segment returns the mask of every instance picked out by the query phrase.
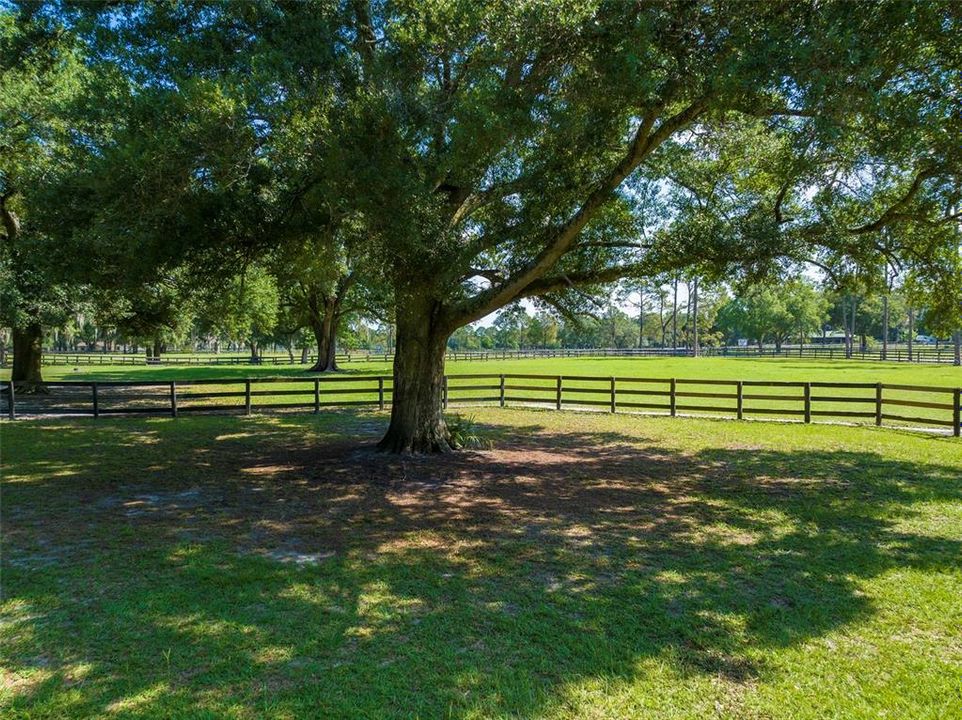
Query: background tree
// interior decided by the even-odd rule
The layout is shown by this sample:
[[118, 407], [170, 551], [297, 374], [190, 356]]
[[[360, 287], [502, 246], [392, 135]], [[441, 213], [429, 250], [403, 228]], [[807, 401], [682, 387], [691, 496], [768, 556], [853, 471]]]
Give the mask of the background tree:
[[259, 361], [259, 346], [274, 330], [279, 308], [279, 295], [273, 278], [264, 268], [255, 265], [249, 267], [242, 273], [231, 278], [221, 286], [215, 287], [201, 297], [199, 315], [202, 326], [235, 342], [245, 345], [249, 348], [252, 360]]
[[42, 390], [41, 354], [44, 328], [65, 321], [73, 304], [72, 287], [56, 278], [57, 257], [52, 257], [44, 230], [36, 223], [36, 208], [44, 186], [70, 161], [66, 136], [79, 129], [70, 122], [77, 117], [74, 105], [85, 90], [87, 72], [74, 36], [54, 15], [35, 4], [27, 3], [0, 11], [0, 222], [0, 322], [12, 328], [13, 358], [12, 378], [23, 392]]
[[351, 301], [359, 298], [354, 291], [361, 271], [352, 267], [344, 249], [331, 236], [319, 241], [309, 241], [293, 250], [289, 245], [286, 251], [272, 259], [282, 304], [285, 308], [292, 328], [308, 328], [313, 336], [317, 352], [317, 360], [310, 370], [314, 372], [330, 372], [338, 370], [336, 359], [338, 333], [345, 315], [358, 309]]
[[94, 298], [95, 314], [98, 325], [111, 327], [123, 338], [146, 345], [147, 358], [160, 358], [166, 343], [181, 340], [187, 335], [195, 319], [194, 293], [190, 292], [190, 277], [174, 274], [151, 283], [97, 291]]
[[768, 284], [751, 286], [740, 292], [720, 309], [717, 322], [730, 341], [744, 338], [756, 342], [760, 349], [765, 341], [773, 341], [778, 351], [784, 342], [794, 339], [801, 344], [809, 337], [819, 331], [826, 316], [828, 302], [813, 286], [801, 279], [794, 278], [775, 285]]

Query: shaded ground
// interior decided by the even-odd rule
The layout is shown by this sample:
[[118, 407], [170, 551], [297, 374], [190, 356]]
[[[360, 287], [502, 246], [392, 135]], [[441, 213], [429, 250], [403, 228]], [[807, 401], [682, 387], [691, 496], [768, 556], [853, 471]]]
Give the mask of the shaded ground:
[[842, 716], [952, 717], [960, 712], [962, 598], [962, 452], [957, 441], [866, 430], [578, 416], [536, 412], [479, 410], [495, 448], [438, 459], [392, 459], [368, 451], [384, 420], [360, 414], [299, 418], [212, 418], [24, 423], [4, 427], [2, 695], [5, 717], [574, 717], [821, 717], [840, 708]]

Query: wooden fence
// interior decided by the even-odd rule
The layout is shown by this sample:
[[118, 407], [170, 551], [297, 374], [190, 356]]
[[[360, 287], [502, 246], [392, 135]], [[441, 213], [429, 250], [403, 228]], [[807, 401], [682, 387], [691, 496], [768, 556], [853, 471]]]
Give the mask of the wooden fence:
[[[884, 422], [950, 428], [955, 437], [960, 435], [960, 388], [874, 383], [776, 381], [520, 374], [462, 374], [444, 376], [443, 407], [476, 404], [545, 406], [557, 409], [592, 406], [612, 413], [620, 411], [658, 413], [672, 416], [698, 414], [741, 419], [750, 416], [767, 419], [795, 419], [809, 424], [816, 418], [840, 418], [850, 421], [869, 421], [880, 427]], [[393, 379], [388, 376], [329, 376], [312, 378], [199, 379], [171, 381], [70, 381], [46, 383], [49, 393], [17, 396], [13, 382], [5, 383], [7, 418], [73, 415], [99, 416], [125, 414], [176, 416], [192, 412], [250, 414], [256, 410], [310, 410], [317, 414], [322, 408], [369, 407], [384, 410], [391, 402]]]
[[[310, 356], [302, 363], [298, 354], [292, 363], [290, 356], [277, 354], [259, 356], [255, 361], [250, 355], [223, 355], [208, 353], [184, 356], [168, 355], [157, 358], [149, 358], [142, 355], [128, 355], [112, 353], [82, 352], [78, 353], [43, 353], [42, 364], [46, 366], [58, 366], [71, 365], [75, 366], [98, 365], [142, 366], [146, 365], [169, 366], [271, 365], [314, 364], [317, 356]], [[393, 354], [353, 353], [346, 353], [335, 356], [338, 363], [359, 362], [393, 362]], [[12, 360], [12, 356], [8, 355], [8, 365]]]
[[[221, 355], [210, 353], [184, 356], [166, 355], [159, 358], [148, 358], [143, 355], [128, 355], [112, 353], [82, 352], [78, 353], [44, 353], [42, 363], [49, 366], [120, 365], [125, 366], [162, 365], [166, 366], [273, 365], [302, 364], [299, 356], [292, 362], [288, 354], [261, 355], [255, 362], [249, 355]], [[683, 348], [587, 348], [463, 351], [448, 351], [448, 360], [477, 361], [550, 358], [605, 357], [683, 357], [692, 356], [692, 350]], [[824, 359], [831, 360], [846, 359], [845, 349], [840, 346], [786, 346], [781, 347], [729, 346], [701, 348], [702, 357]], [[945, 364], [955, 363], [955, 353], [952, 347], [916, 346], [910, 356], [905, 346], [894, 346], [884, 353], [879, 349], [852, 352], [851, 359], [866, 361], [881, 361]], [[350, 352], [337, 354], [338, 363], [371, 362], [393, 362], [393, 353]], [[308, 356], [305, 363], [314, 364], [317, 356]], [[8, 365], [13, 356], [8, 355]]]

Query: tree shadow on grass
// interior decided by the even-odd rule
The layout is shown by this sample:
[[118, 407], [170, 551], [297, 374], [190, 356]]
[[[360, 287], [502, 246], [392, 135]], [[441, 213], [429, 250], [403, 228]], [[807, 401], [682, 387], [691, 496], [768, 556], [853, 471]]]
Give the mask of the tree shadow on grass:
[[599, 677], [633, 681], [640, 660], [664, 659], [675, 679], [713, 678], [735, 688], [777, 674], [767, 658], [877, 613], [858, 583], [896, 568], [936, 572], [956, 567], [960, 543], [903, 529], [924, 503], [962, 500], [960, 468], [892, 460], [870, 452], [719, 448], [683, 453], [622, 433], [548, 433], [537, 426], [511, 429], [520, 440], [508, 447], [438, 459], [394, 458], [372, 454], [356, 438], [375, 436], [378, 421], [358, 413], [348, 440], [327, 425], [269, 419], [198, 418], [170, 423], [120, 421], [99, 426], [59, 424], [57, 448], [34, 448], [7, 459], [4, 517], [4, 662], [10, 711], [64, 717], [120, 713], [130, 717], [167, 717], [194, 713], [344, 717], [541, 715], [561, 701], [568, 684]]

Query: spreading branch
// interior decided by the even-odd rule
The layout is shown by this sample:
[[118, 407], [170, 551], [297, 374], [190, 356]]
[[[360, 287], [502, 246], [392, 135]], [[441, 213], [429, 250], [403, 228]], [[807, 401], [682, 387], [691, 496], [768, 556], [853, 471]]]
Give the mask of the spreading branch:
[[454, 312], [452, 323], [458, 325], [475, 321], [525, 294], [526, 288], [550, 271], [571, 247], [587, 224], [610, 199], [614, 191], [647, 157], [678, 130], [694, 121], [708, 106], [708, 96], [696, 100], [655, 127], [656, 116], [662, 107], [653, 108], [645, 113], [624, 156], [595, 187], [575, 213], [552, 234], [551, 238], [537, 255], [502, 283], [480, 293]]
[[912, 201], [918, 193], [924, 181], [937, 175], [937, 170], [933, 168], [928, 168], [917, 173], [911, 185], [904, 195], [888, 208], [875, 220], [857, 227], [849, 228], [849, 232], [856, 234], [862, 234], [876, 232], [892, 222], [912, 217], [902, 212]]

